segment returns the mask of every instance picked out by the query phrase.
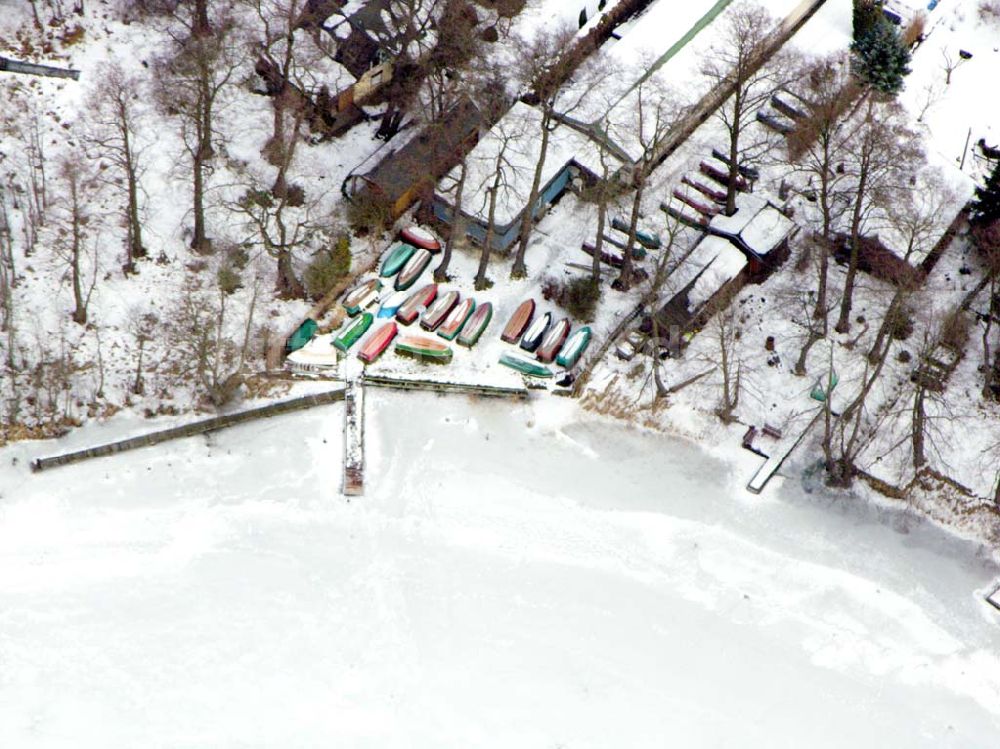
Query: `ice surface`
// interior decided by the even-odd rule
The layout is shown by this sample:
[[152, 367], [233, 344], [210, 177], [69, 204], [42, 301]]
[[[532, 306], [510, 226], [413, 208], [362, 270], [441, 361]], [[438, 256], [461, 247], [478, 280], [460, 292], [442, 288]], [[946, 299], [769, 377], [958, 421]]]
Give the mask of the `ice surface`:
[[[22, 444], [0, 451], [0, 745], [12, 747], [443, 747], [853, 746], [898, 747], [988, 746], [1000, 723], [1000, 664], [995, 652], [999, 615], [981, 599], [997, 572], [969, 547], [901, 515], [878, 513], [857, 500], [806, 494], [789, 482], [764, 498], [747, 499], [731, 466], [679, 441], [586, 419], [550, 400], [518, 404], [371, 391], [368, 396], [366, 496], [348, 503], [339, 495], [342, 406], [329, 406], [216, 434], [32, 476], [26, 459], [54, 445]], [[71, 441], [97, 438], [89, 426]]]

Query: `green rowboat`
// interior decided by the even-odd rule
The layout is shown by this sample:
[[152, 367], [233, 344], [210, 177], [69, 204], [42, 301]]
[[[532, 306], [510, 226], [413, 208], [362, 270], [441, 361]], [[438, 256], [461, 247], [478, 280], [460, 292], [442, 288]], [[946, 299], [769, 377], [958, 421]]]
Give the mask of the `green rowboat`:
[[475, 345], [491, 321], [493, 311], [491, 303], [487, 302], [478, 307], [475, 312], [466, 322], [457, 340], [459, 344], [470, 348]]
[[395, 275], [406, 263], [417, 249], [409, 244], [404, 243], [398, 245], [389, 252], [382, 264], [380, 272], [380, 277], [389, 277]]
[[500, 356], [499, 363], [513, 369], [526, 375], [534, 377], [549, 378], [553, 376], [552, 370], [534, 360], [530, 360], [519, 355], [505, 352]]
[[395, 351], [399, 354], [412, 357], [424, 361], [439, 363], [447, 363], [451, 361], [453, 352], [451, 348], [439, 340], [423, 336], [414, 336], [400, 337], [395, 346]]
[[343, 332], [338, 335], [333, 341], [333, 345], [341, 351], [346, 352], [362, 337], [372, 324], [374, 317], [371, 313], [365, 312], [352, 321]]
[[592, 334], [591, 330], [588, 326], [584, 326], [572, 333], [565, 343], [556, 359], [558, 365], [568, 369], [573, 367], [576, 363], [589, 344]]

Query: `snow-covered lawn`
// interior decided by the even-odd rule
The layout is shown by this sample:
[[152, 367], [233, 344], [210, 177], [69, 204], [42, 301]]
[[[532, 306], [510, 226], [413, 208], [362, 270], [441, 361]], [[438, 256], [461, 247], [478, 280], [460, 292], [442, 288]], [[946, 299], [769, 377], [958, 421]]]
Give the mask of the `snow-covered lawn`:
[[983, 554], [905, 515], [880, 511], [847, 498], [805, 493], [792, 481], [760, 499], [741, 492], [744, 467], [672, 439], [582, 417], [570, 404], [547, 397], [524, 404], [369, 391], [367, 495], [348, 503], [339, 495], [342, 407], [330, 406], [167, 446], [31, 476], [26, 462], [59, 446], [21, 443], [0, 453], [0, 745], [14, 747], [470, 747], [826, 746], [989, 747], [1000, 728], [1000, 662], [995, 651], [1000, 615], [981, 600], [999, 571]]

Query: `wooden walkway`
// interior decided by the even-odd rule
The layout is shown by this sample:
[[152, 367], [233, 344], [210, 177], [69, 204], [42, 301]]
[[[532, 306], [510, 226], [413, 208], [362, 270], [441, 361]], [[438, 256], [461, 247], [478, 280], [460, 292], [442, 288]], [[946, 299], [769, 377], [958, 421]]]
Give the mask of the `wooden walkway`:
[[157, 444], [171, 440], [193, 436], [265, 418], [332, 403], [344, 399], [344, 389], [339, 389], [282, 401], [230, 414], [210, 418], [129, 438], [122, 440], [55, 456], [35, 459], [32, 464], [32, 470], [38, 471]]
[[358, 380], [352, 380], [347, 383], [345, 394], [344, 422], [343, 493], [347, 496], [361, 496], [364, 492], [364, 387]]
[[526, 387], [509, 387], [477, 384], [402, 378], [382, 375], [364, 375], [363, 384], [376, 387], [405, 390], [421, 390], [442, 393], [451, 393], [477, 395], [489, 397], [524, 398], [529, 394]]
[[801, 442], [823, 415], [823, 408], [819, 406], [801, 431], [795, 430], [787, 436], [780, 439], [750, 480], [746, 486], [747, 490], [755, 494], [759, 494], [788, 457]]

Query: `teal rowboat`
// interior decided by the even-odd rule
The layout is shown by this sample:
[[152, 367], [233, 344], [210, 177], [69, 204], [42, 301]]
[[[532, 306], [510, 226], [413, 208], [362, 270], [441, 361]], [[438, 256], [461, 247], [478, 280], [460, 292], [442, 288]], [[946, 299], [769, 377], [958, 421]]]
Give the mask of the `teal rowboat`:
[[416, 251], [417, 248], [409, 244], [403, 243], [398, 245], [389, 252], [383, 262], [380, 272], [380, 276], [385, 277], [396, 275]]
[[578, 329], [569, 336], [555, 360], [558, 365], [568, 369], [573, 367], [577, 362], [589, 344], [592, 334], [591, 330], [587, 325]]
[[548, 378], [553, 376], [552, 371], [547, 367], [533, 360], [528, 359], [519, 355], [506, 352], [500, 355], [499, 363], [513, 369], [526, 375], [535, 377]]
[[[659, 249], [661, 246], [661, 240], [657, 235], [637, 228], [636, 233], [636, 238], [641, 245], [648, 249]], [[629, 224], [621, 218], [616, 217], [612, 219], [612, 228], [627, 235], [629, 231]]]
[[318, 328], [316, 321], [310, 318], [306, 318], [300, 326], [289, 338], [286, 342], [285, 350], [287, 354], [302, 348], [313, 338]]
[[487, 302], [478, 307], [471, 317], [466, 321], [457, 340], [459, 344], [470, 348], [476, 344], [488, 326], [491, 320], [493, 311], [491, 303]]
[[341, 351], [346, 352], [362, 337], [372, 324], [374, 317], [371, 313], [365, 312], [352, 321], [338, 336], [334, 338], [333, 345]]

